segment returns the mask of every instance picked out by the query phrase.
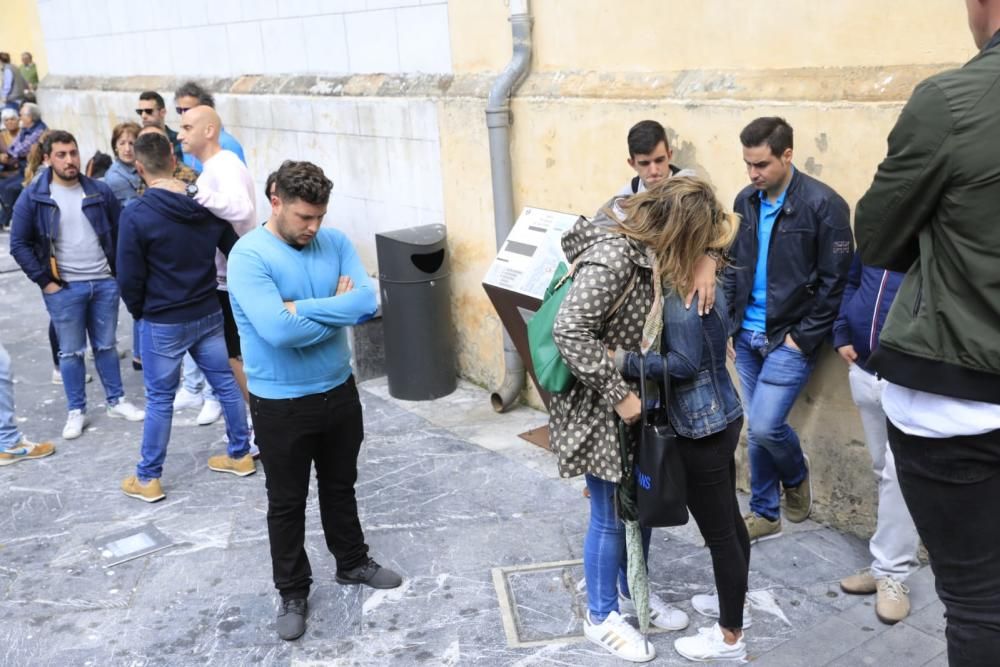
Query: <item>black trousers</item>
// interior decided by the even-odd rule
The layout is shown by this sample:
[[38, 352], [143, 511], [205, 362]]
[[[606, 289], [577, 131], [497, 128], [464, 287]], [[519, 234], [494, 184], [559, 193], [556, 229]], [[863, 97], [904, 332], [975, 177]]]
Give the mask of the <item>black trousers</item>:
[[963, 436], [941, 439], [907, 435], [889, 422], [888, 437], [895, 459], [902, 492], [919, 534], [928, 551], [938, 594], [946, 609], [949, 667], [977, 667], [997, 664], [1000, 659], [1000, 430], [976, 436]]
[[744, 603], [747, 591], [750, 554], [749, 536], [740, 511], [736, 494], [735, 453], [743, 421], [741, 417], [729, 424], [724, 431], [699, 439], [678, 438], [679, 449], [685, 464], [687, 479], [688, 507], [710, 551], [720, 606], [719, 625], [724, 628], [739, 630], [743, 624]]
[[312, 582], [311, 569], [304, 545], [305, 529], [305, 511], [312, 465], [315, 464], [320, 515], [328, 550], [334, 555], [339, 570], [349, 570], [366, 562], [368, 550], [359, 520], [354, 486], [357, 478], [357, 460], [363, 437], [362, 411], [355, 382], [352, 376], [345, 383], [326, 392], [292, 399], [265, 399], [251, 394], [250, 403], [255, 435], [265, 473], [268, 502], [267, 519], [274, 583], [283, 599], [306, 598]]

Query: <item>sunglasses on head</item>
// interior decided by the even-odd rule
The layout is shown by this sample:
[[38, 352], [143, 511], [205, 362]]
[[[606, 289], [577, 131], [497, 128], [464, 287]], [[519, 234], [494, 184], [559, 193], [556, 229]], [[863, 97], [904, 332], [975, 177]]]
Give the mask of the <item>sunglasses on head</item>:
[[190, 110], [191, 107], [184, 107], [176, 106], [175, 109], [178, 115], [183, 115], [186, 111]]
[[159, 110], [155, 109], [134, 109], [138, 116], [149, 115], [153, 115]]

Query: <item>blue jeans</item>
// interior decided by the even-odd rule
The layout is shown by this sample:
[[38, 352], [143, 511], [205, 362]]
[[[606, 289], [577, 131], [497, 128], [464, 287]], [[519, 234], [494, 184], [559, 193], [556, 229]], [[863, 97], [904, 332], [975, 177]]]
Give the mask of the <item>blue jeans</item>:
[[[616, 513], [614, 496], [617, 484], [587, 474], [585, 478], [590, 494], [590, 521], [584, 544], [584, 570], [587, 589], [588, 607], [592, 621], [600, 622], [613, 611], [618, 611], [618, 590], [630, 597], [626, 574], [626, 541], [624, 524]], [[648, 558], [651, 530], [646, 528], [642, 530], [644, 557]]]
[[98, 280], [70, 282], [53, 294], [43, 293], [43, 298], [56, 332], [59, 345], [59, 366], [68, 403], [68, 409], [86, 411], [85, 375], [85, 353], [88, 334], [94, 351], [95, 366], [105, 391], [108, 405], [115, 405], [124, 395], [116, 347], [116, 335], [119, 305], [119, 289], [114, 279], [107, 278]]
[[173, 400], [179, 385], [182, 359], [186, 352], [190, 353], [213, 387], [222, 405], [228, 440], [228, 454], [233, 458], [240, 458], [249, 452], [249, 433], [243, 397], [232, 373], [223, 335], [221, 311], [193, 321], [173, 324], [156, 323], [143, 320], [140, 329], [142, 344], [143, 376], [147, 397], [140, 462], [137, 467], [137, 475], [141, 481], [160, 477], [170, 436], [173, 413]]
[[0, 343], [0, 450], [12, 447], [20, 441], [21, 434], [16, 424], [14, 405], [13, 375], [11, 365], [11, 359], [5, 348]]
[[196, 395], [200, 394], [204, 400], [216, 400], [210, 384], [206, 380], [204, 374], [188, 352], [183, 358], [182, 369], [183, 367], [182, 382], [183, 387], [189, 392]]
[[806, 477], [805, 461], [797, 434], [787, 423], [788, 416], [801, 390], [807, 382], [815, 363], [814, 359], [783, 343], [768, 354], [766, 334], [743, 329], [738, 335], [735, 343], [736, 365], [741, 384], [748, 426], [748, 434], [751, 494], [750, 507], [752, 511], [772, 521], [780, 517], [780, 493], [779, 482], [786, 487], [797, 487]]

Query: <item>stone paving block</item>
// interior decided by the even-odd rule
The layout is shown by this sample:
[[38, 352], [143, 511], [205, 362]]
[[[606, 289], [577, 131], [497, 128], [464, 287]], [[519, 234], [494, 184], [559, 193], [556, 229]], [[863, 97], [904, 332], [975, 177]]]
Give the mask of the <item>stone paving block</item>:
[[910, 626], [940, 640], [945, 643], [945, 621], [944, 617], [945, 609], [943, 603], [938, 600], [935, 600], [920, 610], [915, 612], [911, 612], [911, 615], [902, 622]]
[[947, 651], [945, 650], [927, 662], [925, 663], [923, 667], [949, 667]]
[[778, 579], [790, 585], [803, 586], [824, 581], [838, 581], [843, 576], [863, 566], [869, 559], [860, 544], [860, 540], [843, 536], [828, 528], [823, 528], [754, 544], [751, 553], [751, 567], [759, 570], [770, 577]]
[[887, 631], [871, 639], [830, 663], [830, 667], [856, 667], [860, 665], [877, 665], [881, 667], [904, 667], [921, 664], [930, 656], [937, 656], [946, 647], [943, 642], [902, 623], [893, 626]]
[[905, 584], [910, 589], [911, 611], [915, 612], [938, 600], [938, 597], [936, 592], [933, 573], [929, 565], [924, 565], [906, 579]]
[[854, 625], [836, 617], [829, 617], [818, 624], [793, 636], [772, 650], [756, 658], [753, 664], [762, 667], [801, 667], [805, 664], [804, 660], [807, 655], [809, 665], [824, 665], [870, 639], [870, 634]]

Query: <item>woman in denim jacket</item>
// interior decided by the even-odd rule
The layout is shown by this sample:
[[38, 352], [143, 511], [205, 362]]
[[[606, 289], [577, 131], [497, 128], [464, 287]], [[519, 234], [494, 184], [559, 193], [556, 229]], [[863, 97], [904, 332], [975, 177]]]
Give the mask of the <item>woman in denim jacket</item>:
[[[678, 443], [687, 474], [688, 506], [711, 552], [718, 597], [699, 595], [692, 602], [697, 611], [719, 617], [719, 622], [695, 636], [678, 639], [674, 644], [679, 653], [693, 660], [736, 659], [745, 657], [746, 651], [741, 629], [750, 622], [744, 611], [750, 552], [749, 538], [737, 501], [735, 489], [735, 453], [743, 421], [741, 405], [726, 367], [728, 320], [726, 303], [721, 287], [717, 289], [715, 307], [707, 314], [700, 317], [696, 303], [686, 309], [681, 293], [685, 293], [686, 284], [676, 284], [687, 277], [668, 267], [664, 269], [663, 328], [659, 352], [646, 353], [645, 368], [647, 379], [662, 379], [665, 365], [671, 385], [668, 415], [679, 437]], [[613, 353], [617, 367], [626, 379], [639, 377], [639, 353], [619, 349]], [[677, 229], [674, 242], [680, 249], [686, 247], [692, 252], [704, 252], [704, 248], [692, 248], [684, 230]], [[698, 228], [700, 217], [697, 211], [680, 218], [685, 227]], [[691, 266], [681, 258], [678, 266]]]

